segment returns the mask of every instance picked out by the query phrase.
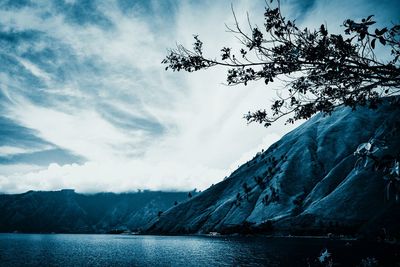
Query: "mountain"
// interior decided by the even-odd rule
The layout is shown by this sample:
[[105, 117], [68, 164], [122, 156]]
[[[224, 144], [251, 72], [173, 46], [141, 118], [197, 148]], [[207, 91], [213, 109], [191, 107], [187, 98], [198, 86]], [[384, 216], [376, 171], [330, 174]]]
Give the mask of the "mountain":
[[[388, 234], [400, 236], [400, 203], [396, 203], [394, 190], [400, 191], [400, 184], [389, 186], [383, 178], [390, 164], [394, 163], [394, 157], [400, 158], [400, 107], [398, 99], [387, 100], [377, 109], [359, 108], [354, 111], [344, 107], [338, 108], [329, 116], [318, 114], [285, 136], [266, 150], [257, 154], [254, 158], [234, 171], [228, 178], [204, 191], [193, 198], [165, 212], [158, 218], [153, 219], [147, 228], [148, 233], [166, 234], [185, 233], [206, 233], [215, 231], [220, 233], [253, 232], [292, 234], [325, 234], [329, 232], [339, 234], [378, 234], [383, 226]], [[361, 158], [354, 153], [358, 147], [360, 155], [368, 150], [382, 163], [379, 169], [372, 158]]]
[[164, 211], [174, 205], [175, 201], [180, 202], [185, 200], [189, 197], [187, 192], [172, 192], [144, 191], [133, 193], [126, 193], [116, 194], [112, 193], [80, 194], [70, 189], [58, 191], [31, 191], [21, 194], [0, 194], [0, 232], [49, 232], [72, 233], [104, 233], [114, 230], [137, 230], [148, 224], [150, 220], [158, 215], [159, 211]]

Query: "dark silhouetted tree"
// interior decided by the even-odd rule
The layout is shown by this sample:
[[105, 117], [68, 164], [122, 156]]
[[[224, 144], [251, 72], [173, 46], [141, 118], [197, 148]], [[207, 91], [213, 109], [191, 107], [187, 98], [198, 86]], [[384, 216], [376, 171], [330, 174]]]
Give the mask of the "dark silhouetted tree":
[[384, 178], [387, 182], [386, 189], [387, 199], [391, 198], [390, 197], [390, 193], [392, 187], [395, 197], [396, 202], [400, 202], [400, 162], [394, 159], [393, 164]]
[[262, 197], [262, 203], [264, 203], [266, 205], [270, 204], [269, 203], [269, 196], [267, 193], [264, 197], [263, 199]]
[[[175, 71], [183, 70], [190, 72], [206, 69], [216, 66], [223, 66], [227, 68], [227, 85], [233, 85], [242, 84], [246, 85], [250, 82], [262, 80], [267, 84], [281, 78], [285, 86], [271, 106], [271, 112], [260, 110], [244, 115], [248, 122], [257, 122], [269, 126], [281, 117], [287, 116], [287, 122], [291, 123], [300, 119], [307, 119], [317, 112], [329, 114], [338, 106], [348, 106], [354, 109], [358, 106], [366, 106], [370, 108], [376, 108], [382, 101], [382, 97], [399, 93], [400, 77], [399, 61], [400, 51], [400, 25], [371, 29], [375, 23], [372, 15], [357, 22], [350, 19], [343, 22], [344, 34], [331, 34], [326, 25], [322, 25], [317, 29], [299, 28], [293, 20], [282, 17], [279, 0], [276, 7], [267, 6], [264, 13], [264, 23], [262, 27], [252, 26], [249, 19], [249, 31], [244, 30], [239, 24], [234, 13], [235, 25], [227, 29], [240, 40], [242, 47], [239, 51], [234, 50], [229, 47], [223, 47], [219, 58], [208, 57], [203, 54], [203, 43], [196, 34], [192, 50], [180, 45], [171, 50], [162, 62], [169, 68]], [[379, 59], [374, 51], [378, 45], [383, 46], [383, 55]]]
[[250, 193], [251, 189], [245, 181], [242, 185], [247, 201], [248, 199], [248, 194]]
[[241, 196], [239, 192], [238, 192], [236, 196], [235, 206], [236, 204], [236, 206], [240, 206], [241, 198]]
[[259, 176], [255, 176], [254, 179], [258, 186], [263, 190], [266, 188], [264, 179], [261, 179], [263, 178]]

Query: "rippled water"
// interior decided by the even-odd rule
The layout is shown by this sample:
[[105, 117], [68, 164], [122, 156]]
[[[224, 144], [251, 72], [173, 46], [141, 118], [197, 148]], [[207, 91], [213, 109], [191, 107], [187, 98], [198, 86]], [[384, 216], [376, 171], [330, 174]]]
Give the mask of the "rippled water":
[[368, 246], [364, 243], [354, 242], [348, 244], [344, 241], [338, 241], [319, 239], [312, 239], [248, 237], [167, 236], [136, 236], [114, 235], [79, 235], [57, 234], [0, 234], [0, 260], [1, 266], [257, 266], [261, 265], [272, 266], [307, 266], [309, 262], [314, 263], [323, 248], [327, 248], [333, 255], [334, 260], [344, 266], [351, 266], [359, 263], [362, 258], [377, 253], [378, 258], [386, 253], [387, 249], [380, 246], [378, 249]]

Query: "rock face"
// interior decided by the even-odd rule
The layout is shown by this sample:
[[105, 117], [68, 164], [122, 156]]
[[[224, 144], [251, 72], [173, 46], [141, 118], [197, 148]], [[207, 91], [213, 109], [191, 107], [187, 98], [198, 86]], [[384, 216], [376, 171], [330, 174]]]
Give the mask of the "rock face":
[[399, 233], [400, 203], [395, 203], [393, 187], [386, 193], [387, 183], [383, 178], [386, 173], [382, 169], [374, 170], [374, 160], [361, 160], [357, 162], [358, 157], [354, 153], [361, 143], [373, 143], [374, 157], [389, 159], [394, 163], [393, 157], [399, 157], [400, 147], [400, 105], [386, 103], [375, 110], [360, 108], [355, 111], [345, 108], [339, 108], [330, 116], [317, 115], [286, 135], [280, 140], [232, 173], [227, 179], [213, 186], [191, 199], [163, 213], [161, 217], [154, 219], [147, 229], [148, 233], [206, 233], [214, 231], [228, 233], [250, 230], [266, 232], [270, 231], [295, 234], [320, 234], [328, 232], [335, 232], [344, 234], [377, 231], [384, 227], [393, 234]]
[[49, 192], [39, 191], [31, 191], [22, 194], [8, 195], [0, 195], [0, 232], [50, 232], [73, 233], [104, 233], [113, 230], [137, 230], [148, 224], [151, 219], [157, 217], [158, 211], [163, 211], [173, 206], [175, 201], [180, 202], [187, 199], [187, 192], [163, 192], [145, 191], [138, 193], [128, 193], [116, 194], [112, 193], [80, 194], [74, 192], [74, 190], [62, 190]]

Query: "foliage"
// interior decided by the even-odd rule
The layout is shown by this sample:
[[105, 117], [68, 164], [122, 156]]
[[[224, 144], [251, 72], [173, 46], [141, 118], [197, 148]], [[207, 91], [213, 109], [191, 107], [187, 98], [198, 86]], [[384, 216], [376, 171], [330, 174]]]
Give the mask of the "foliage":
[[236, 206], [240, 206], [241, 200], [241, 196], [239, 192], [238, 192], [236, 196], [236, 198], [235, 202], [234, 202]]
[[254, 179], [256, 183], [260, 188], [260, 189], [264, 190], [266, 187], [265, 182], [263, 178], [259, 176], [255, 176]]
[[398, 149], [399, 145], [400, 129], [400, 125], [397, 121], [395, 124], [386, 126], [390, 129], [386, 134], [372, 137], [366, 142], [359, 145], [353, 154], [358, 158], [355, 164], [355, 170], [357, 172], [370, 167], [381, 174], [386, 183], [385, 190], [385, 198], [389, 201], [392, 193], [396, 202], [400, 202], [400, 153]]
[[242, 185], [243, 189], [245, 194], [248, 194], [251, 190], [251, 189], [245, 181]]
[[394, 159], [393, 164], [387, 173], [384, 177], [384, 178], [387, 182], [386, 189], [387, 199], [391, 198], [390, 197], [390, 193], [392, 187], [393, 189], [395, 194], [395, 198], [396, 202], [400, 202], [400, 165], [399, 161], [395, 160]]
[[361, 264], [362, 267], [372, 267], [379, 266], [379, 263], [377, 259], [373, 257], [368, 257], [364, 259], [362, 259]]
[[366, 167], [368, 164], [370, 160], [377, 162], [378, 160], [374, 154], [379, 151], [387, 148], [384, 141], [375, 138], [371, 138], [368, 142], [364, 143], [362, 143], [359, 145], [354, 153], [354, 155], [358, 157], [358, 159], [356, 162], [355, 166], [356, 170], [358, 170], [362, 167]]
[[[162, 63], [174, 71], [182, 70], [191, 72], [218, 66], [227, 67], [227, 85], [247, 84], [252, 81], [263, 80], [267, 85], [277, 80], [281, 80], [285, 86], [286, 90], [281, 90], [277, 100], [271, 106], [271, 115], [265, 109], [247, 113], [245, 117], [248, 122], [258, 122], [267, 126], [284, 116], [288, 116], [287, 122], [291, 123], [300, 119], [307, 119], [317, 112], [329, 114], [338, 106], [348, 106], [354, 109], [358, 106], [367, 106], [375, 109], [380, 103], [383, 96], [399, 93], [400, 77], [399, 59], [400, 55], [400, 24], [389, 27], [371, 29], [375, 23], [372, 14], [358, 22], [348, 19], [343, 22], [344, 34], [335, 34], [329, 33], [327, 26], [322, 24], [318, 29], [299, 28], [294, 20], [287, 19], [281, 15], [280, 4], [278, 0], [277, 7], [267, 6], [264, 13], [264, 27], [252, 26], [249, 19], [250, 33], [241, 28], [234, 13], [235, 23], [233, 28], [228, 26], [228, 30], [240, 40], [242, 48], [235, 52], [231, 47], [222, 47], [220, 59], [208, 57], [203, 54], [203, 43], [196, 34], [192, 50], [180, 45], [170, 51]], [[375, 53], [375, 49], [380, 44], [382, 50], [388, 54], [379, 59]]]

